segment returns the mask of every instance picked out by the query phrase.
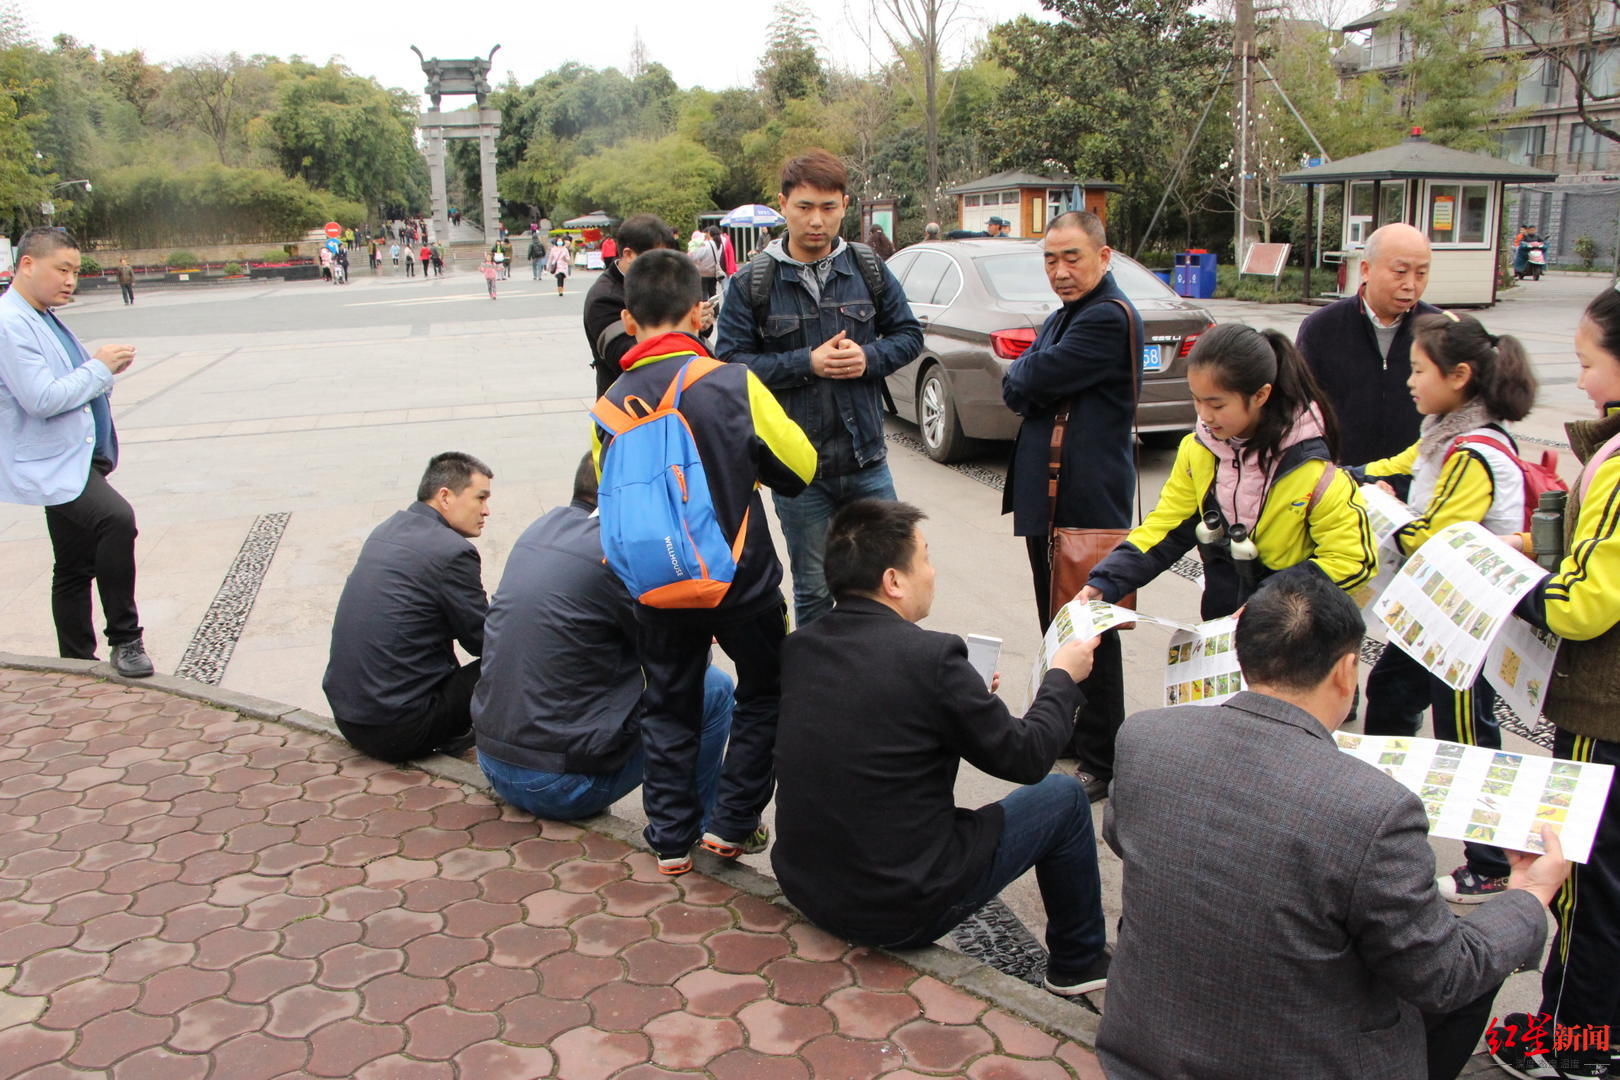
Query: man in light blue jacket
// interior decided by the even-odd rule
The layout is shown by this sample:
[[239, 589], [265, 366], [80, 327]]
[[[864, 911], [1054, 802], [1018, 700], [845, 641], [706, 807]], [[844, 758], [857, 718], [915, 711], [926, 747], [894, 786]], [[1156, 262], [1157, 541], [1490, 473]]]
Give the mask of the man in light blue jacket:
[[43, 506], [54, 555], [52, 605], [60, 656], [95, 660], [96, 643], [89, 592], [94, 579], [99, 590], [114, 667], [126, 677], [149, 677], [155, 670], [144, 648], [135, 599], [134, 542], [137, 532], [133, 510], [105, 479], [117, 464], [118, 444], [108, 397], [115, 377], [134, 361], [135, 348], [124, 344], [105, 345], [92, 356], [52, 311], [72, 301], [81, 260], [76, 240], [66, 230], [35, 227], [21, 237], [13, 283], [0, 300], [0, 501]]

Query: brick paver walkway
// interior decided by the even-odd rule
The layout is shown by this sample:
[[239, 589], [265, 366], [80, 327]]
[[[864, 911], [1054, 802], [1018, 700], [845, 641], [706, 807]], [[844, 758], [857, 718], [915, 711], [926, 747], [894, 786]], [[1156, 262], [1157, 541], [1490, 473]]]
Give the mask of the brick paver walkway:
[[573, 826], [537, 822], [450, 781], [364, 759], [338, 742], [163, 693], [80, 676], [0, 670], [0, 1078], [111, 1077], [115, 1080], [257, 1080], [277, 1077], [436, 1078], [854, 1078], [942, 1075], [991, 1080], [1102, 1076], [1091, 1054], [883, 953], [847, 946], [778, 906], [699, 873], [664, 881], [647, 853]]

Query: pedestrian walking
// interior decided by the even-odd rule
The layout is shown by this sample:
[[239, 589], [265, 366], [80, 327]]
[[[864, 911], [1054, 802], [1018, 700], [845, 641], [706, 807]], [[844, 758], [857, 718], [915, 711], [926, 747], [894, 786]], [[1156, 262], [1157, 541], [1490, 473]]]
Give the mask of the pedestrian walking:
[[403, 254], [405, 271], [408, 278], [414, 277], [415, 267], [415, 256], [411, 248], [407, 246], [404, 250]]
[[444, 259], [442, 245], [435, 243], [431, 247], [431, 257], [434, 272], [436, 276], [442, 276]]
[[390, 245], [390, 254], [393, 265], [397, 270], [400, 263], [400, 246], [397, 242]]
[[126, 257], [121, 259], [116, 271], [116, 276], [120, 289], [124, 305], [132, 305], [134, 301], [133, 293], [134, 273]]
[[432, 249], [425, 239], [418, 253], [418, 260], [421, 273], [425, 280], [428, 276], [429, 270], [431, 265], [432, 255]]
[[491, 256], [486, 256], [481, 266], [481, 271], [486, 281], [489, 297], [493, 300], [497, 299], [497, 287], [498, 267]]
[[531, 264], [533, 280], [540, 281], [542, 263], [545, 257], [545, 249], [538, 235], [533, 234], [528, 245], [527, 256]]
[[547, 258], [547, 272], [554, 275], [557, 283], [557, 295], [564, 295], [566, 282], [571, 273], [572, 263], [569, 248], [565, 239], [558, 237]]

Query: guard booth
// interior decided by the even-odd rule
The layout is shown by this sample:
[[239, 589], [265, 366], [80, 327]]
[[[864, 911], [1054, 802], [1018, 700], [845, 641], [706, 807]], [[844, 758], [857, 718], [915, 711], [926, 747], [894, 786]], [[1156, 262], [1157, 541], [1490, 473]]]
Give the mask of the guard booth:
[[1339, 186], [1343, 210], [1342, 235], [1322, 241], [1338, 247], [1320, 252], [1323, 264], [1337, 264], [1339, 279], [1326, 295], [1353, 295], [1362, 281], [1362, 256], [1368, 235], [1385, 223], [1407, 222], [1425, 233], [1431, 242], [1433, 259], [1424, 301], [1441, 306], [1487, 306], [1495, 303], [1504, 190], [1507, 184], [1542, 183], [1557, 179], [1555, 173], [1433, 144], [1415, 128], [1409, 138], [1394, 146], [1282, 175], [1280, 181], [1305, 185], [1304, 287], [1307, 299], [1313, 296], [1316, 190], [1321, 185]]

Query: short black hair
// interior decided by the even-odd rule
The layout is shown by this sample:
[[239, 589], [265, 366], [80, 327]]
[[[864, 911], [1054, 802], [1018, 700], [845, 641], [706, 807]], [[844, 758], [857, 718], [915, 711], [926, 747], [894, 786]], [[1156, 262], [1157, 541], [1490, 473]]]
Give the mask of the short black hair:
[[1240, 667], [1248, 684], [1304, 691], [1318, 687], [1346, 654], [1358, 652], [1366, 624], [1352, 599], [1313, 564], [1304, 563], [1272, 575], [1250, 598], [1236, 626], [1235, 643]]
[[460, 494], [472, 481], [474, 476], [482, 475], [493, 480], [493, 471], [480, 460], [465, 452], [451, 451], [437, 454], [430, 460], [418, 487], [417, 500], [423, 502], [431, 500], [440, 488], [447, 488], [453, 493]]
[[1088, 211], [1080, 210], [1061, 213], [1057, 215], [1047, 224], [1045, 232], [1049, 233], [1055, 229], [1072, 228], [1081, 230], [1099, 248], [1107, 245], [1106, 229], [1101, 219], [1095, 214]]
[[700, 277], [695, 265], [685, 253], [661, 249], [639, 254], [626, 273], [626, 307], [638, 323], [645, 327], [669, 326], [682, 320], [702, 299]]
[[638, 256], [650, 251], [674, 246], [674, 236], [671, 228], [655, 215], [645, 213], [631, 216], [621, 223], [614, 234], [621, 248], [634, 251]]
[[880, 590], [885, 572], [890, 568], [908, 569], [916, 558], [916, 526], [928, 516], [910, 504], [891, 500], [861, 499], [845, 505], [833, 518], [826, 537], [824, 556], [824, 574], [829, 590], [836, 599], [855, 594], [874, 594]]
[[573, 487], [572, 502], [595, 508], [598, 504], [599, 483], [594, 457], [588, 450], [583, 456], [576, 470]]
[[65, 249], [79, 250], [80, 246], [75, 237], [66, 228], [42, 226], [31, 228], [24, 232], [19, 240], [17, 256], [19, 261], [22, 257], [29, 256], [38, 259], [49, 255], [58, 250]]

